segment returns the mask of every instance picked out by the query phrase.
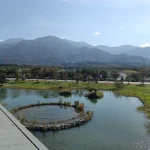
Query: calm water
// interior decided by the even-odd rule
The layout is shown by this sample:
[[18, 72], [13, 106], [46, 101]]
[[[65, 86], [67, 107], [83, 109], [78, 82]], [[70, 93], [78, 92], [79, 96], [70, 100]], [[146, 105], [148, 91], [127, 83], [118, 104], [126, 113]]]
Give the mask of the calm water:
[[[86, 91], [78, 90], [74, 90], [71, 97], [62, 97], [58, 95], [58, 91], [40, 90], [33, 90], [11, 89], [0, 89], [0, 101], [6, 105], [5, 107], [10, 110], [15, 107], [29, 104], [33, 103], [37, 103], [37, 101], [45, 102], [54, 101], [58, 101], [61, 99], [65, 101], [71, 102], [73, 103], [76, 99], [85, 104], [85, 109], [93, 110], [94, 114], [92, 121], [79, 127], [74, 128], [67, 130], [60, 131], [54, 132], [48, 132], [44, 133], [36, 132], [33, 133], [37, 138], [51, 150], [140, 150], [144, 149], [146, 150], [150, 150], [150, 135], [147, 130], [145, 126], [148, 122], [144, 115], [135, 109], [143, 104], [136, 98], [120, 96], [116, 95], [113, 93], [108, 91], [104, 91], [104, 96], [103, 98], [93, 102], [84, 97], [83, 95]], [[59, 112], [58, 112], [58, 114], [64, 114]]]
[[34, 107], [21, 110], [14, 114], [17, 119], [18, 117], [18, 116], [27, 118], [28, 120], [32, 122], [34, 120], [36, 120], [40, 122], [44, 122], [48, 123], [52, 121], [52, 122], [55, 121], [61, 121], [69, 119], [72, 119], [73, 117], [77, 117], [79, 114], [74, 111], [76, 110], [72, 107], [68, 107], [54, 106], [39, 106], [41, 107], [37, 106], [39, 107]]

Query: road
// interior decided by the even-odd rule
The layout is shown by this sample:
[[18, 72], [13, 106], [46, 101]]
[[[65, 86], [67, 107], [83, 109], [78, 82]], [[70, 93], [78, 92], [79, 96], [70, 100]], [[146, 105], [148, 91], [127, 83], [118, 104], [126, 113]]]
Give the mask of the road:
[[[26, 81], [45, 81], [45, 79], [26, 79]], [[116, 82], [114, 81], [98, 81], [98, 83], [111, 83], [112, 84]], [[137, 85], [142, 83], [140, 82], [130, 82], [130, 84], [132, 84]], [[46, 82], [54, 82], [54, 79], [46, 79]], [[76, 82], [76, 80], [66, 80], [66, 82]], [[7, 78], [8, 80], [13, 81], [16, 79], [14, 78]], [[65, 82], [65, 80], [55, 80], [56, 83], [56, 81], [59, 82]], [[150, 82], [144, 82], [144, 84], [149, 85], [150, 85]], [[125, 84], [128, 84], [128, 82], [126, 81], [122, 82]], [[80, 81], [78, 82], [83, 82], [81, 81]]]

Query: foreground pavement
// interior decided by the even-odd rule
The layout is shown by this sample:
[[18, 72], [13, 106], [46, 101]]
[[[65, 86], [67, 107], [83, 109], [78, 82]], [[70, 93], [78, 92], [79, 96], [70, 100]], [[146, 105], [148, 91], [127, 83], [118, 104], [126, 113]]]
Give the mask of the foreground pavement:
[[0, 106], [0, 150], [49, 150], [37, 139], [21, 124], [20, 123], [17, 119], [13, 116], [1, 105]]

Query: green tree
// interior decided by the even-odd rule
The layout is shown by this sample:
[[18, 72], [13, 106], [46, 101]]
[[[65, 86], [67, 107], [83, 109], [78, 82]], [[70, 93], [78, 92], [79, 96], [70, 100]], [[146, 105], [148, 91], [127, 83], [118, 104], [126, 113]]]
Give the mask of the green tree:
[[112, 71], [110, 75], [111, 75], [111, 77], [115, 80], [117, 80], [118, 76], [119, 78], [119, 73], [115, 71]]
[[6, 82], [6, 78], [4, 73], [0, 73], [0, 86], [1, 86]]
[[148, 76], [148, 69], [145, 67], [144, 67], [140, 69], [139, 74], [142, 85], [144, 85], [145, 78]]
[[16, 81], [18, 82], [21, 77], [21, 74], [19, 70], [17, 70], [16, 73]]
[[140, 78], [138, 73], [131, 73], [130, 78], [132, 82], [138, 82]]
[[108, 75], [107, 71], [104, 70], [100, 71], [101, 79], [102, 80], [107, 80], [105, 79], [109, 76]]

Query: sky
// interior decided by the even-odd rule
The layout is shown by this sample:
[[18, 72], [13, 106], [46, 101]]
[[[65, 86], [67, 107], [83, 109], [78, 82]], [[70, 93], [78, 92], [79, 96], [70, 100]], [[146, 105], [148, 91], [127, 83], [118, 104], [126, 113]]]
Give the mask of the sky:
[[150, 0], [0, 0], [0, 41], [5, 40], [11, 38], [18, 38], [33, 39], [44, 36], [51, 35], [56, 36], [63, 39], [67, 39], [75, 41], [83, 41], [88, 43], [92, 45], [106, 45], [110, 46], [129, 45], [140, 45], [143, 47], [150, 46]]

